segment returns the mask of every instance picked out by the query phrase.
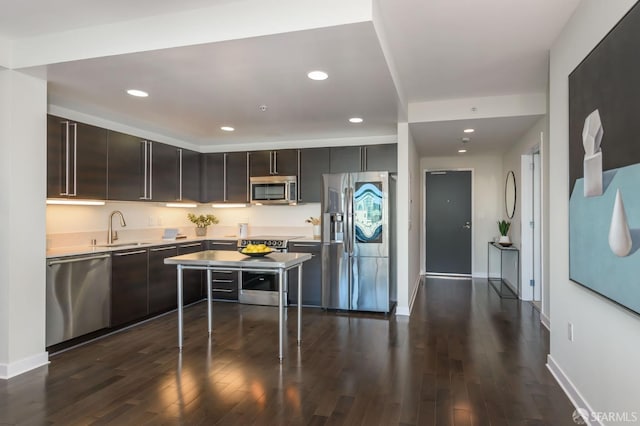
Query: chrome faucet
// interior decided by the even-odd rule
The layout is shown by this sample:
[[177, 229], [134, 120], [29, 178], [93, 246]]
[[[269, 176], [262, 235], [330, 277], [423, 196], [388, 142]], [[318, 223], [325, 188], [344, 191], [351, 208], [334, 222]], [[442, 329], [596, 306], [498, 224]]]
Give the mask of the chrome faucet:
[[112, 244], [113, 242], [114, 241], [118, 239], [117, 231], [113, 231], [113, 218], [116, 214], [120, 216], [120, 223], [122, 227], [126, 227], [126, 223], [123, 215], [121, 211], [116, 210], [116, 211], [111, 212], [108, 223], [108, 233], [107, 244]]

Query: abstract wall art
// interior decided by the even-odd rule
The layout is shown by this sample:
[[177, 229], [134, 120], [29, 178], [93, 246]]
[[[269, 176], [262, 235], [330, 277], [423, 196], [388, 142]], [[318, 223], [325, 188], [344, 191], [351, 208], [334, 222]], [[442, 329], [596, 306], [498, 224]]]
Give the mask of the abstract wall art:
[[569, 267], [571, 280], [640, 315], [640, 3], [637, 3], [629, 12], [591, 52], [569, 76], [569, 168], [570, 188], [569, 211]]

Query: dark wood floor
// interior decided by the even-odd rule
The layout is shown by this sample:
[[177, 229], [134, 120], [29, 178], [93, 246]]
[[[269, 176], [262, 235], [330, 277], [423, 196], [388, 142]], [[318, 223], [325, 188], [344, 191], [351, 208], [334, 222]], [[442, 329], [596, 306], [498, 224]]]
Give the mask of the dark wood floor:
[[296, 346], [295, 310], [290, 311], [285, 361], [281, 366], [277, 359], [277, 312], [274, 308], [223, 303], [214, 305], [214, 334], [210, 340], [206, 332], [206, 305], [201, 303], [185, 310], [185, 348], [181, 355], [176, 348], [176, 313], [169, 315], [87, 345], [53, 356], [50, 365], [0, 383], [0, 424], [61, 425], [99, 424], [268, 425], [397, 425], [572, 425], [573, 407], [545, 367], [549, 333], [540, 325], [538, 313], [527, 303], [500, 299], [484, 280], [429, 280], [420, 288], [411, 318], [327, 313], [316, 309], [304, 310], [302, 349]]

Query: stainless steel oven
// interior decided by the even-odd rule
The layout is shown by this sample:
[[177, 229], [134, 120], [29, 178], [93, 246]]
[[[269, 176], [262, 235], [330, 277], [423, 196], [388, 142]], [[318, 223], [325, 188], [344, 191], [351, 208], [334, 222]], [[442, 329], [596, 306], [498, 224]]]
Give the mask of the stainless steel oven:
[[[278, 276], [277, 272], [260, 272], [242, 271], [241, 276], [240, 292], [238, 298], [240, 303], [278, 306]], [[239, 249], [245, 247], [249, 244], [264, 244], [271, 248], [273, 251], [286, 252], [289, 239], [300, 238], [293, 236], [256, 236], [239, 240], [238, 245]], [[287, 300], [286, 289], [286, 280], [287, 274], [285, 274], [285, 301]]]

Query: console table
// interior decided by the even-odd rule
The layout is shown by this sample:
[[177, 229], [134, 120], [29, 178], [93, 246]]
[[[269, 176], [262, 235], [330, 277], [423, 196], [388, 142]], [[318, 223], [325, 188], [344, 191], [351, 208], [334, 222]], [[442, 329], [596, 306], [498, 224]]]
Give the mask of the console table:
[[520, 291], [520, 270], [519, 249], [513, 246], [506, 247], [494, 242], [488, 242], [488, 257], [487, 262], [488, 280], [491, 285], [502, 298], [518, 298]]

